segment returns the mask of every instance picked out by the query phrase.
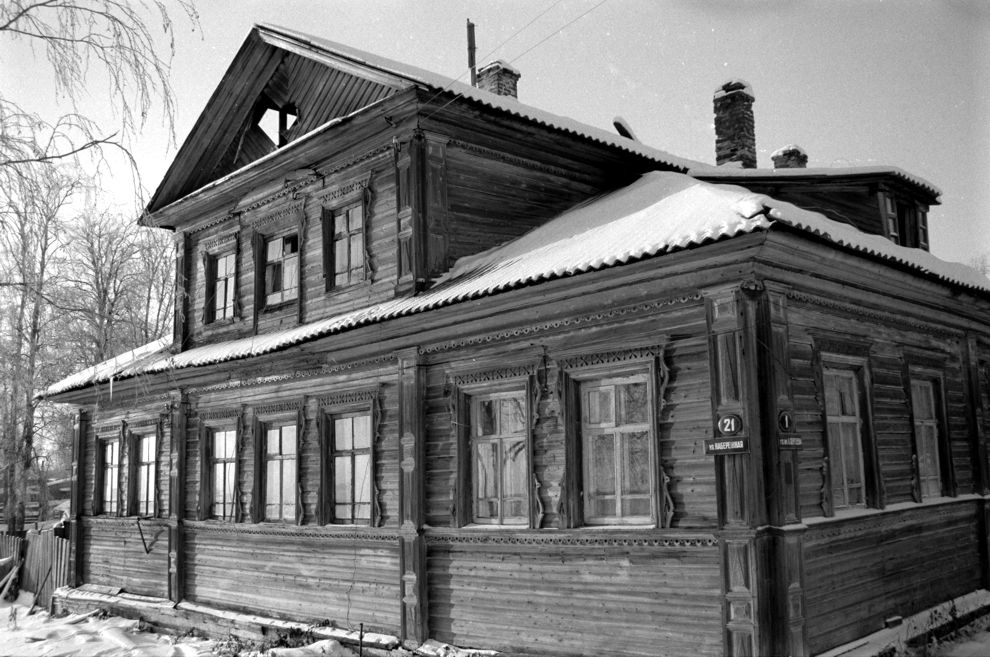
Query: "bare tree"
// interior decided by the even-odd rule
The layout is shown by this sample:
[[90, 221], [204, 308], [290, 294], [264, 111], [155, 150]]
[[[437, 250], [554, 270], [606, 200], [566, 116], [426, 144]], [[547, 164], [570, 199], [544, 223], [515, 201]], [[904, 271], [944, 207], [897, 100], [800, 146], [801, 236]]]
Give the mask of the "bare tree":
[[8, 524], [15, 505], [11, 501], [26, 499], [28, 471], [32, 468], [35, 427], [35, 394], [39, 364], [45, 344], [45, 330], [52, 311], [47, 298], [51, 285], [60, 228], [60, 215], [79, 187], [79, 180], [51, 167], [37, 166], [34, 175], [18, 178], [16, 187], [0, 187], [0, 214], [6, 229], [0, 232], [0, 257], [5, 263], [4, 309], [7, 313], [9, 338], [4, 345], [3, 357], [7, 364], [5, 393], [3, 403], [3, 462], [5, 474]]
[[[54, 118], [45, 118], [13, 99], [0, 96], [0, 176], [4, 179], [30, 174], [32, 163], [52, 163], [74, 159], [81, 154], [93, 154], [99, 161], [104, 147], [113, 147], [127, 153], [128, 141], [144, 124], [153, 108], [160, 111], [169, 130], [173, 127], [175, 107], [169, 76], [171, 59], [174, 53], [174, 26], [164, 0], [8, 0], [0, 4], [0, 37], [29, 42], [32, 48], [42, 49], [54, 75], [56, 95], [69, 100], [73, 111]], [[93, 77], [91, 69], [94, 63], [107, 83], [107, 91], [120, 122], [114, 129], [101, 126], [77, 111], [77, 101]], [[172, 1], [196, 26], [199, 22], [190, 0]], [[150, 25], [160, 26], [160, 33], [153, 30]]]

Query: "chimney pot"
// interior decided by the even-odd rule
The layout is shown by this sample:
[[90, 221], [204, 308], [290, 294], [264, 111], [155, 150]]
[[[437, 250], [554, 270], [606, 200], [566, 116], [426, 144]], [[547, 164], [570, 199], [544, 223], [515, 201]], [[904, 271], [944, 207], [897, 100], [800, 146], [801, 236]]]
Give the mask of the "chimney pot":
[[808, 157], [805, 151], [799, 145], [791, 144], [774, 151], [771, 155], [774, 169], [795, 168], [807, 168]]
[[477, 87], [498, 95], [517, 98], [517, 83], [521, 76], [520, 72], [507, 63], [501, 60], [497, 60], [481, 68], [478, 72]]
[[716, 146], [716, 164], [720, 166], [731, 163], [737, 163], [744, 168], [756, 168], [755, 123], [752, 108], [755, 98], [750, 85], [742, 80], [730, 80], [716, 90], [713, 99], [715, 118]]

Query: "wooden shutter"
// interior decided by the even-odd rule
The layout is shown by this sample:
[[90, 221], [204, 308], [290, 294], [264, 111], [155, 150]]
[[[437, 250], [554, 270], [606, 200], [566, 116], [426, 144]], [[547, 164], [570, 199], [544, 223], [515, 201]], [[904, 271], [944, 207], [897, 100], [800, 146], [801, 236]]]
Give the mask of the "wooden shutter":
[[105, 447], [106, 441], [102, 440], [97, 436], [94, 442], [95, 452], [95, 458], [93, 500], [93, 515], [101, 515], [106, 507], [104, 497], [105, 457]]
[[257, 334], [259, 313], [263, 306], [265, 296], [265, 253], [264, 236], [256, 231], [252, 234], [252, 242], [253, 256], [255, 268], [254, 275], [254, 295], [253, 324], [254, 332]]
[[319, 451], [318, 459], [320, 466], [319, 482], [317, 491], [316, 514], [317, 523], [323, 525], [329, 522], [329, 510], [330, 506], [328, 498], [331, 493], [330, 476], [332, 464], [329, 456], [330, 446], [328, 433], [329, 429], [329, 424], [326, 413], [322, 408], [318, 408], [316, 420], [317, 428], [317, 443]]
[[322, 257], [323, 275], [325, 287], [325, 291], [330, 292], [334, 286], [334, 255], [333, 250], [334, 246], [333, 241], [334, 229], [333, 210], [323, 206], [321, 214], [322, 242]]
[[245, 415], [243, 407], [238, 415], [235, 442], [234, 477], [234, 488], [232, 493], [234, 506], [234, 522], [243, 522], [244, 512], [242, 500], [241, 471], [241, 460], [244, 456], [244, 436], [246, 428], [244, 419]]
[[297, 317], [299, 324], [303, 323], [304, 309], [305, 283], [305, 262], [306, 224], [306, 216], [304, 210], [300, 208], [297, 215], [297, 234], [298, 238], [297, 265]]
[[258, 523], [264, 519], [265, 495], [265, 466], [264, 461], [266, 436], [264, 423], [255, 418], [253, 423], [254, 443], [254, 479], [252, 489], [251, 522]]
[[200, 484], [196, 510], [196, 516], [198, 520], [204, 520], [210, 517], [213, 496], [211, 471], [212, 431], [200, 419], [199, 436], [199, 454]]
[[305, 426], [305, 413], [306, 403], [304, 399], [297, 413], [296, 441], [295, 484], [296, 497], [295, 504], [295, 519], [296, 525], [302, 525], [304, 517], [302, 485], [302, 451]]

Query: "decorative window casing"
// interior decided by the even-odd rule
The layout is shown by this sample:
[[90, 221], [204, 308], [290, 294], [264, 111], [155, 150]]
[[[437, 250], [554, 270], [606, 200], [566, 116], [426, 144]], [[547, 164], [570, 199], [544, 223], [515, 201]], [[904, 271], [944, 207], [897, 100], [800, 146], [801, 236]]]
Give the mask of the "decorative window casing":
[[668, 488], [669, 477], [660, 463], [658, 427], [668, 375], [661, 347], [648, 347], [568, 359], [562, 362], [563, 395], [567, 403], [569, 467], [575, 474], [569, 486], [573, 489], [570, 525], [619, 525], [669, 527], [673, 516], [673, 503]]
[[228, 422], [213, 426], [204, 426], [200, 434], [200, 458], [202, 479], [201, 483], [199, 519], [212, 519], [229, 522], [238, 521], [239, 493], [239, 465], [240, 443], [238, 429], [232, 424]]
[[297, 299], [299, 291], [300, 276], [299, 265], [299, 244], [298, 235], [290, 234], [266, 239], [264, 243], [264, 270], [263, 277], [264, 303], [266, 307], [273, 307]]
[[377, 526], [380, 518], [375, 466], [375, 448], [379, 435], [379, 395], [377, 390], [360, 390], [336, 393], [320, 398], [318, 419], [320, 436], [321, 480], [317, 507], [318, 523]]
[[297, 424], [273, 422], [264, 424], [263, 444], [263, 480], [262, 485], [263, 521], [288, 522], [295, 522], [297, 514], [297, 492], [298, 478], [297, 473], [299, 438]]

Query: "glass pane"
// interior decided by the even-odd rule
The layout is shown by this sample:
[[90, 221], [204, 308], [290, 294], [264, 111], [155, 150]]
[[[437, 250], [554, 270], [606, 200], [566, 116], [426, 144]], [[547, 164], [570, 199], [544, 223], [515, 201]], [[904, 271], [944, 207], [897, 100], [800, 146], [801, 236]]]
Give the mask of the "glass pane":
[[475, 469], [474, 473], [475, 489], [475, 497], [480, 500], [498, 497], [498, 442], [480, 442], [475, 444]]
[[371, 516], [371, 503], [362, 503], [360, 504], [355, 504], [353, 508], [354, 510], [354, 519], [368, 520]]
[[358, 269], [363, 267], [364, 261], [363, 241], [362, 236], [360, 234], [350, 237], [350, 249], [351, 261], [349, 269]]
[[278, 428], [271, 429], [268, 429], [266, 435], [266, 453], [270, 455], [280, 453], [280, 432]]
[[348, 210], [349, 231], [352, 232], [361, 230], [363, 221], [363, 210], [361, 205], [356, 205]]
[[265, 497], [267, 505], [278, 504], [281, 487], [279, 461], [268, 461], [266, 464], [266, 495]]
[[336, 274], [345, 273], [349, 270], [348, 247], [348, 240], [345, 238], [335, 241], [334, 248], [335, 259], [334, 260], [334, 270]]
[[298, 243], [295, 235], [283, 238], [283, 254], [286, 256], [297, 253], [297, 245]]
[[296, 452], [296, 425], [286, 425], [281, 428], [282, 444], [281, 454], [286, 455], [294, 455]]
[[352, 480], [351, 461], [350, 456], [344, 456], [334, 458], [334, 496], [335, 502], [339, 504], [352, 502]]
[[298, 288], [298, 256], [294, 255], [286, 258], [284, 262], [283, 281], [283, 288], [287, 293], [286, 298], [295, 298], [294, 290]]
[[334, 216], [334, 232], [336, 237], [347, 233], [347, 217], [345, 213], [340, 213]]
[[591, 504], [593, 517], [614, 517], [616, 514], [615, 496], [600, 496], [592, 499]]
[[286, 514], [282, 516], [289, 518], [294, 517], [294, 506], [296, 486], [296, 461], [293, 459], [286, 459], [281, 461], [282, 467], [282, 487], [281, 496], [283, 508], [286, 509]]
[[610, 434], [604, 434], [591, 437], [591, 470], [590, 475], [592, 482], [591, 492], [596, 495], [615, 492], [615, 468], [614, 437]]
[[647, 384], [645, 382], [622, 385], [620, 388], [620, 394], [622, 414], [622, 423], [626, 424], [643, 423], [647, 422], [648, 416]]
[[932, 383], [925, 381], [916, 381], [912, 383], [912, 402], [916, 420], [935, 419]]
[[224, 280], [220, 280], [215, 283], [214, 298], [214, 309], [216, 310], [216, 314], [222, 318], [222, 310], [226, 304], [226, 283]]
[[370, 416], [366, 415], [362, 415], [353, 417], [353, 443], [354, 449], [368, 449], [371, 445], [371, 425]]
[[841, 382], [840, 389], [842, 414], [852, 416], [857, 414], [857, 410], [855, 387], [855, 380], [850, 376], [841, 377]]
[[353, 449], [353, 418], [336, 418], [334, 421], [334, 451], [348, 451]]
[[838, 388], [838, 377], [831, 374], [825, 374], [823, 383], [825, 388], [826, 406], [826, 413], [830, 416], [836, 416], [841, 415], [841, 403]]
[[352, 520], [352, 513], [353, 507], [349, 504], [334, 504], [334, 519], [347, 521]]
[[345, 271], [344, 273], [339, 273], [335, 275], [334, 281], [334, 285], [337, 286], [345, 285], [349, 282], [348, 275]]
[[526, 470], [526, 440], [517, 441], [504, 441], [503, 446], [502, 483], [502, 495], [507, 498], [527, 495], [528, 481]]
[[614, 424], [614, 419], [613, 413], [614, 405], [613, 398], [614, 388], [592, 388], [587, 391], [586, 398], [586, 406], [587, 422], [591, 424]]
[[518, 433], [525, 431], [525, 408], [523, 399], [520, 397], [501, 398], [499, 405], [499, 431], [500, 435], [504, 435]]
[[354, 498], [357, 503], [369, 503], [371, 499], [371, 459], [369, 454], [356, 454], [354, 457], [354, 473], [355, 477], [354, 490]]
[[648, 494], [650, 490], [650, 472], [649, 441], [647, 432], [623, 433], [621, 438], [623, 453], [624, 477], [622, 493], [639, 493]]
[[280, 260], [282, 255], [282, 238], [270, 240], [267, 244], [266, 253], [266, 261], [270, 263]]
[[479, 400], [477, 405], [478, 413], [478, 417], [476, 421], [476, 435], [481, 436], [488, 436], [496, 434], [496, 400], [489, 399]]

